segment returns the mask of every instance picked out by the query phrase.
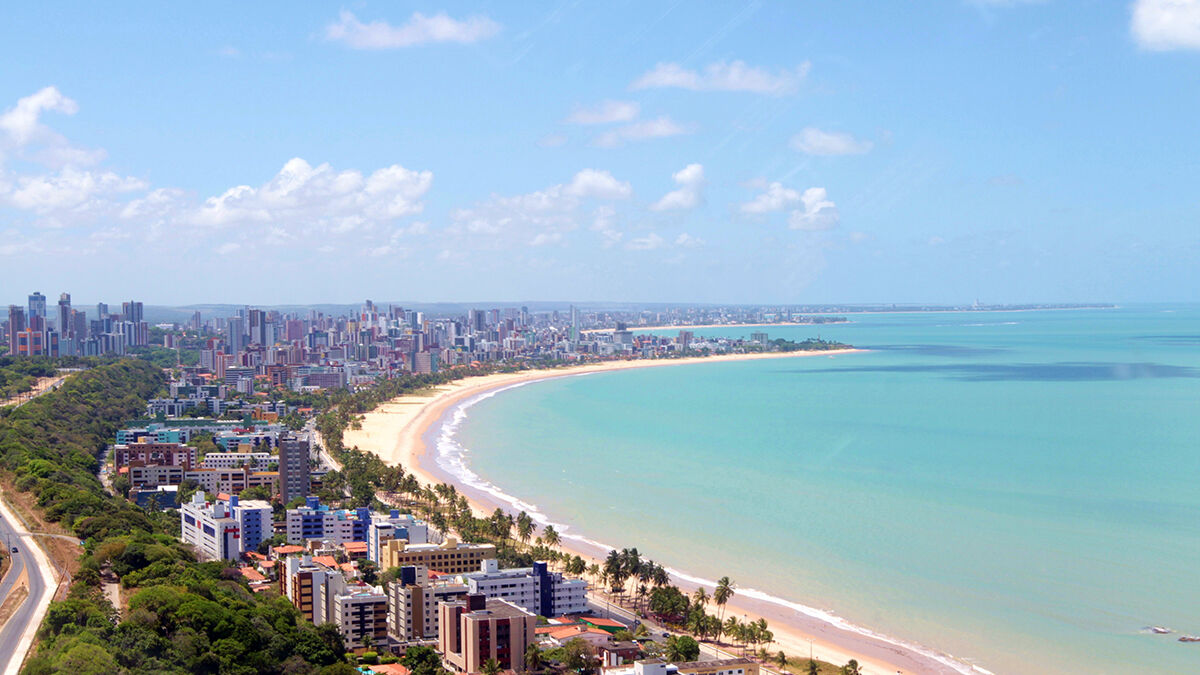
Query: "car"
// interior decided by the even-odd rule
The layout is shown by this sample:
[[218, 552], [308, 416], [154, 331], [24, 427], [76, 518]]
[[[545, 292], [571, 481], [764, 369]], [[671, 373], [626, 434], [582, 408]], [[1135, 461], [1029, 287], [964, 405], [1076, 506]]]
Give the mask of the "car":
[[18, 552], [18, 548], [16, 547], [12, 547], [11, 550], [12, 553], [16, 553]]

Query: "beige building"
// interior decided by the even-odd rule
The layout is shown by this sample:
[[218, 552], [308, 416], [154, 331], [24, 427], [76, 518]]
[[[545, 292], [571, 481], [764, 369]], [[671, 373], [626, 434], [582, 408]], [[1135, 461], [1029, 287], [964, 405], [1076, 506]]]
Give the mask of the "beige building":
[[400, 577], [387, 586], [388, 610], [388, 634], [401, 644], [408, 644], [436, 640], [438, 636], [438, 609], [440, 602], [456, 601], [468, 592], [467, 584], [445, 580], [430, 581], [425, 567], [402, 567]]
[[443, 544], [408, 544], [404, 539], [393, 539], [386, 542], [381, 552], [381, 569], [409, 566], [423, 566], [436, 572], [448, 574], [458, 574], [478, 571], [483, 560], [496, 558], [495, 546], [491, 544], [463, 544], [452, 538], [447, 538]]
[[490, 599], [478, 594], [470, 594], [457, 601], [441, 603], [439, 607], [439, 649], [443, 655], [444, 662], [456, 672], [478, 674], [489, 659], [496, 659], [503, 670], [524, 671], [524, 654], [527, 646], [535, 641], [536, 616], [531, 613], [504, 600]]
[[387, 642], [387, 599], [381, 588], [366, 586], [351, 586], [343, 589], [329, 601], [333, 610], [332, 621], [339, 626], [346, 648], [352, 650], [366, 646], [364, 636], [370, 636], [372, 645], [381, 645]]

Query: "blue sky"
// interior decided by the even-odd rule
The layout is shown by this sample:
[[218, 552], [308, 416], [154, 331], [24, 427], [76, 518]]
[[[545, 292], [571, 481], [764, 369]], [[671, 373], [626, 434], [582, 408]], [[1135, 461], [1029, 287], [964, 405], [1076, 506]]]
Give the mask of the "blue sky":
[[153, 303], [354, 301], [365, 297], [427, 301], [961, 302], [1194, 300], [1200, 276], [1200, 0], [932, 2], [587, 3], [311, 3], [102, 6], [89, 2], [5, 7], [0, 38], [0, 281], [11, 303], [33, 290], [72, 292], [79, 302], [137, 296]]

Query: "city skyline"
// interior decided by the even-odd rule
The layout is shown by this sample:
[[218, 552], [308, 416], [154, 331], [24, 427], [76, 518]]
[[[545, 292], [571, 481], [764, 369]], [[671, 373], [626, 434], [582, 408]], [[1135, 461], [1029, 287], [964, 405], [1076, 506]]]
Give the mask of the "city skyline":
[[1191, 129], [1200, 95], [1194, 86], [1200, 36], [1200, 8], [1172, 0], [1085, 4], [973, 0], [913, 8], [838, 4], [540, 9], [444, 4], [240, 8], [226, 12], [182, 8], [160, 13], [71, 5], [52, 23], [36, 8], [14, 8], [0, 55], [24, 67], [0, 73], [0, 261], [6, 282], [28, 288], [86, 288], [99, 297], [139, 297], [152, 304], [346, 302], [369, 296], [469, 303], [481, 297], [587, 302], [790, 303], [1149, 302], [1191, 300], [1200, 254], [1187, 169], [1200, 146]]

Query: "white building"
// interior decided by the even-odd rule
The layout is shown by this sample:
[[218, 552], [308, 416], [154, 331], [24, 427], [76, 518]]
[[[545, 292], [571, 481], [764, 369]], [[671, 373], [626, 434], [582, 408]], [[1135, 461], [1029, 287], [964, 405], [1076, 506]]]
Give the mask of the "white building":
[[268, 452], [211, 452], [206, 454], [201, 463], [202, 468], [238, 468], [244, 465], [251, 468], [266, 468], [272, 460], [272, 455]]
[[546, 562], [536, 562], [532, 568], [523, 568], [500, 570], [495, 559], [483, 560], [481, 572], [463, 575], [471, 593], [508, 601], [534, 614], [549, 617], [581, 613], [588, 610], [586, 598], [587, 582], [581, 579], [569, 579], [558, 573], [549, 572]]
[[381, 560], [381, 551], [386, 547], [386, 542], [395, 539], [402, 539], [411, 544], [423, 544], [428, 543], [428, 528], [426, 524], [409, 514], [400, 514], [398, 510], [392, 509], [387, 516], [373, 515], [369, 526], [367, 542], [368, 546], [368, 558], [378, 565]]
[[225, 502], [207, 503], [204, 494], [198, 491], [194, 494], [191, 502], [182, 506], [180, 513], [182, 542], [192, 545], [203, 560], [237, 560], [241, 554], [241, 529], [237, 520], [232, 517]]
[[266, 501], [251, 500], [241, 503], [235, 495], [228, 501], [207, 502], [203, 492], [197, 491], [190, 502], [183, 505], [180, 512], [181, 530], [181, 539], [195, 548], [203, 560], [238, 560], [246, 551], [254, 551], [262, 540], [268, 537], [271, 530], [272, 507]]
[[426, 566], [406, 566], [401, 568], [399, 579], [387, 585], [388, 607], [388, 634], [401, 644], [422, 643], [428, 644], [438, 638], [438, 607], [440, 603], [454, 601], [464, 596], [468, 591], [467, 585], [455, 578], [445, 577], [431, 582]]

